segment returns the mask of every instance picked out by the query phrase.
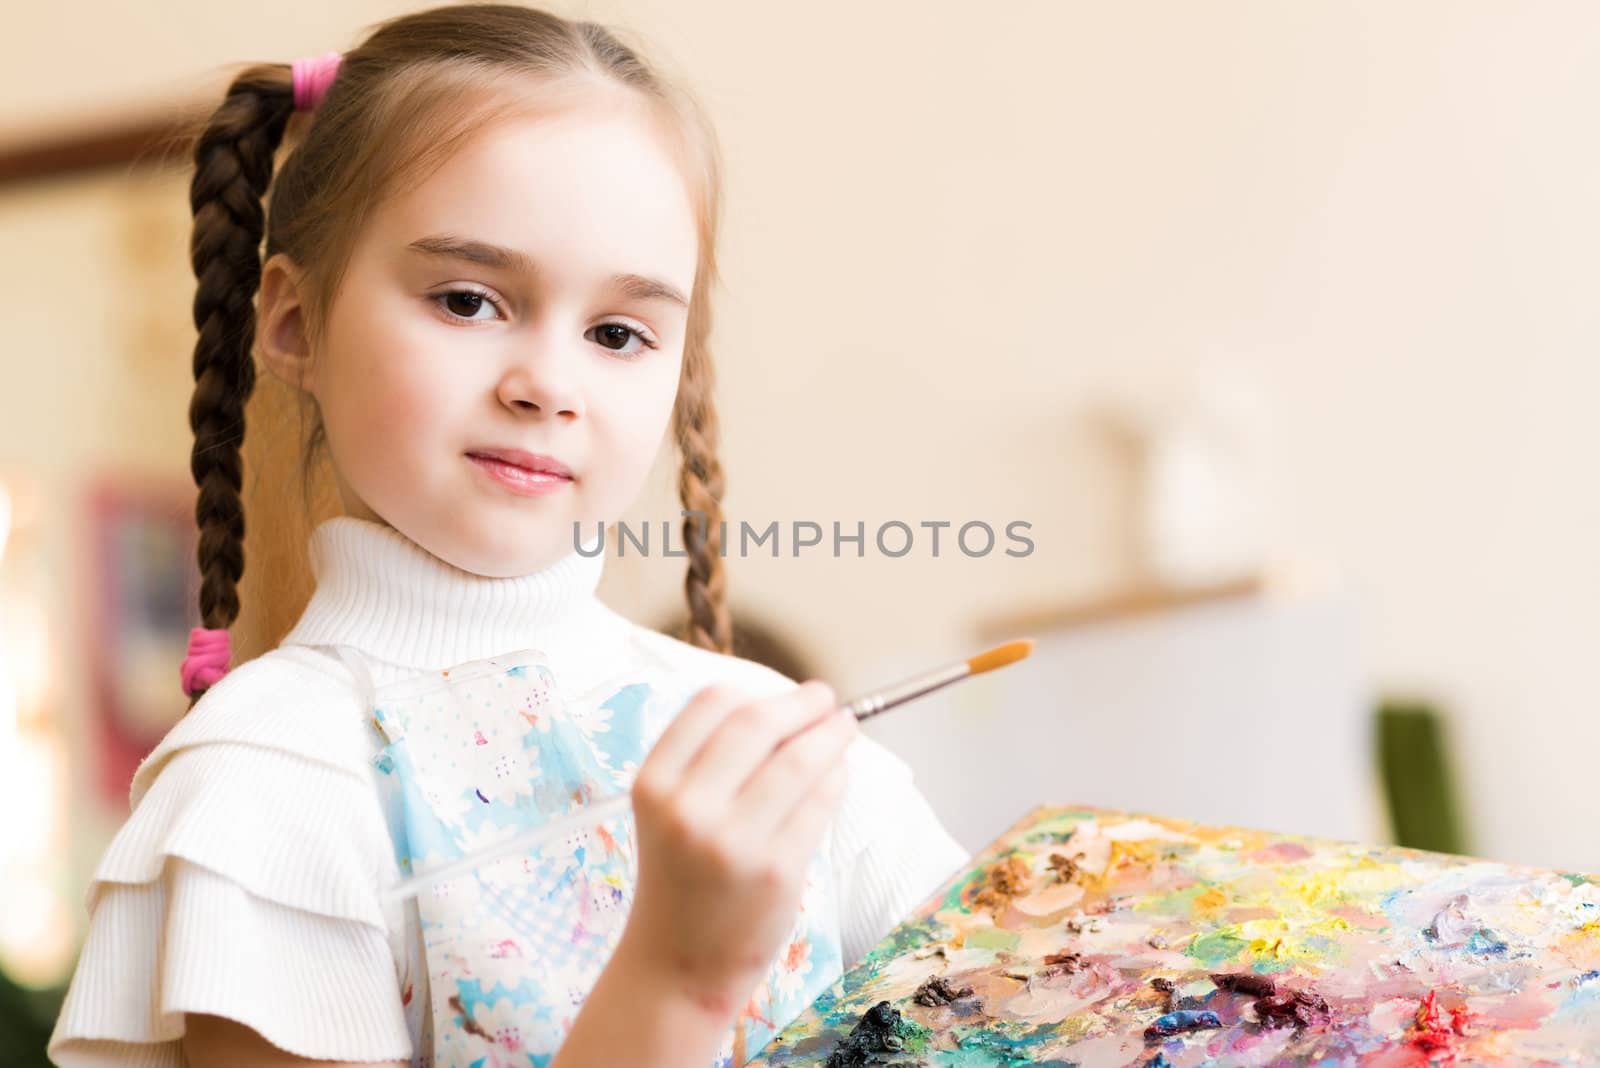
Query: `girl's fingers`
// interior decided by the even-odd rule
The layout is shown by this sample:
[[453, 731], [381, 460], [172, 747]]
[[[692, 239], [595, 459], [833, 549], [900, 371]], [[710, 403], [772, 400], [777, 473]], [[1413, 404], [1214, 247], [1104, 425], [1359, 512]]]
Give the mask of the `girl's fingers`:
[[760, 843], [780, 833], [780, 828], [793, 811], [836, 766], [841, 766], [845, 751], [860, 732], [855, 719], [841, 712], [835, 712], [816, 721], [802, 732], [791, 737], [768, 758], [737, 794], [734, 804], [747, 834]]
[[820, 845], [822, 837], [835, 815], [847, 784], [847, 771], [843, 762], [839, 762], [829, 769], [811, 788], [793, 809], [771, 838], [772, 843], [787, 854], [809, 858]]
[[675, 786], [705, 741], [732, 710], [745, 700], [745, 695], [731, 687], [712, 685], [699, 690], [666, 727], [648, 754], [639, 772], [639, 778], [649, 783], [668, 788]]
[[779, 696], [742, 705], [729, 713], [710, 735], [683, 773], [684, 788], [693, 807], [703, 806], [720, 811], [736, 796], [748, 778], [782, 742], [837, 707], [831, 688], [817, 680], [811, 680]]

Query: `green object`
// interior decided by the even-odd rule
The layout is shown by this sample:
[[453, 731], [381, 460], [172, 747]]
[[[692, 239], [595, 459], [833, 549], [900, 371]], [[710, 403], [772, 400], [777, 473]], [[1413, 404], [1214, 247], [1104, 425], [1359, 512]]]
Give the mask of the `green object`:
[[1377, 757], [1395, 842], [1400, 846], [1463, 855], [1469, 851], [1448, 757], [1441, 716], [1435, 706], [1421, 701], [1390, 700], [1381, 701], [1377, 713]]
[[45, 1054], [45, 1049], [64, 990], [37, 992], [26, 990], [14, 984], [4, 971], [0, 969], [0, 1063], [17, 1068], [51, 1068]]

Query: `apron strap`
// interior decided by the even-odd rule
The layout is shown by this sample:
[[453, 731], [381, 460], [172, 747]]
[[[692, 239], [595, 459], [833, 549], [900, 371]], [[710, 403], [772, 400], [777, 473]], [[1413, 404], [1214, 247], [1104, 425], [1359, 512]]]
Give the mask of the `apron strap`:
[[339, 657], [347, 666], [363, 695], [364, 709], [370, 711], [376, 704], [376, 689], [372, 675], [363, 655], [352, 647], [345, 645], [324, 645], [316, 647], [326, 650]]

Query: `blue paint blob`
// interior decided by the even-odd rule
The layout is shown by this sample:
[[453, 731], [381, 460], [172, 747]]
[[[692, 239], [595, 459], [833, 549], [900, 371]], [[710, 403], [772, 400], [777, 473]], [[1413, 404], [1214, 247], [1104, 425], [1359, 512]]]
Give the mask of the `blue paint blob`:
[[1508, 945], [1492, 931], [1485, 928], [1481, 928], [1470, 936], [1467, 943], [1468, 950], [1475, 954], [1496, 955], [1505, 954]]
[[1180, 1010], [1161, 1016], [1146, 1028], [1145, 1034], [1146, 1038], [1159, 1038], [1196, 1030], [1220, 1028], [1222, 1024], [1216, 1013], [1211, 1011], [1198, 1011]]

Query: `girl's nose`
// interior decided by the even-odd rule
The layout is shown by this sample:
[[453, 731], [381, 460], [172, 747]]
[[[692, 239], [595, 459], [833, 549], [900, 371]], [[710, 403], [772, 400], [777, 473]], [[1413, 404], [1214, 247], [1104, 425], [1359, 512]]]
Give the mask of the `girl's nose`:
[[583, 410], [579, 377], [568, 355], [553, 351], [545, 351], [520, 360], [502, 376], [497, 391], [500, 402], [517, 414], [542, 413], [546, 415], [576, 418]]

